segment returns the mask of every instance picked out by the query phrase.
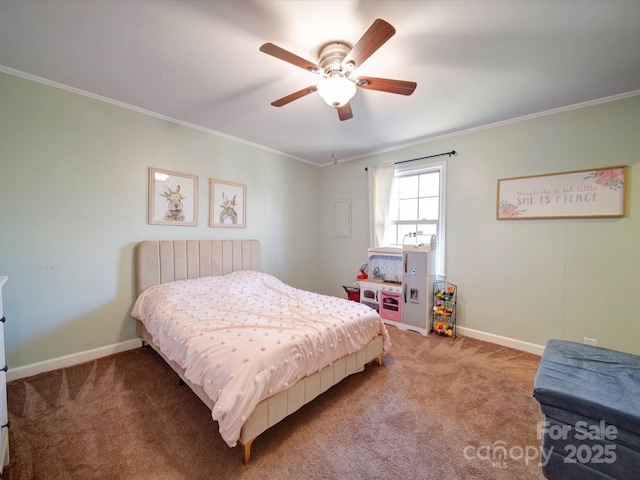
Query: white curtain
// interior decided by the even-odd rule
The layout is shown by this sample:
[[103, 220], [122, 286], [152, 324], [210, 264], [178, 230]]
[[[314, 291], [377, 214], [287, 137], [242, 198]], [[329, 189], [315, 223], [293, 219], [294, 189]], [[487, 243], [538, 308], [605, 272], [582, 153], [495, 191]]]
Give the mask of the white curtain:
[[394, 163], [385, 163], [375, 166], [368, 167], [369, 193], [370, 217], [370, 248], [382, 247], [389, 214], [390, 199], [394, 177]]

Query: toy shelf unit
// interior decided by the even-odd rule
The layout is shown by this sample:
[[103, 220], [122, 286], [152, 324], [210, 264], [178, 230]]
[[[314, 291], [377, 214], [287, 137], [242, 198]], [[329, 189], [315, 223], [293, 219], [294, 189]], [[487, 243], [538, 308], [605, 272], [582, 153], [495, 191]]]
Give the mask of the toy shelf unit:
[[449, 337], [455, 340], [457, 335], [456, 332], [456, 312], [457, 286], [448, 282], [442, 281], [438, 281], [433, 283], [433, 300], [432, 323], [432, 332], [441, 336]]

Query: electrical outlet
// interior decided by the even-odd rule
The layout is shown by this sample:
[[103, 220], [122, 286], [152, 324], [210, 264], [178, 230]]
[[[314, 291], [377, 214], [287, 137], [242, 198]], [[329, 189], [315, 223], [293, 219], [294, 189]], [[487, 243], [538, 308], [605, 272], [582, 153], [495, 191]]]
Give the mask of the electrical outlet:
[[583, 337], [583, 344], [594, 346], [597, 346], [597, 339], [588, 337]]

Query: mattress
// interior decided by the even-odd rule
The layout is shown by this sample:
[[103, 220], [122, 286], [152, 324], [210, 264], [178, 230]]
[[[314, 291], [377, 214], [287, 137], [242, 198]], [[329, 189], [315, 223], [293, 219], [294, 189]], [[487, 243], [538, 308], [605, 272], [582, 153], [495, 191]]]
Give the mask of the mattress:
[[220, 276], [168, 282], [148, 288], [140, 294], [132, 310], [132, 316], [142, 322], [157, 347], [168, 360], [175, 363], [182, 369], [187, 380], [204, 391], [212, 404], [212, 418], [219, 423], [220, 434], [229, 446], [235, 446], [243, 427], [258, 404], [269, 398], [290, 390], [300, 381], [320, 372], [340, 359], [364, 350], [373, 339], [381, 336], [385, 353], [390, 347], [389, 336], [379, 316], [366, 306], [339, 298], [321, 295], [294, 288], [265, 273], [243, 270]]

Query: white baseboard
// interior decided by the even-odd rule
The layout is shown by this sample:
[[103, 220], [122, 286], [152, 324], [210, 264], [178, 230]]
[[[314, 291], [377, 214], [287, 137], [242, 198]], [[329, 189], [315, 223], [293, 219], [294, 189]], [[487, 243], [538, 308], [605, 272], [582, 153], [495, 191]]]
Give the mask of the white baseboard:
[[544, 346], [518, 340], [489, 333], [468, 328], [460, 326], [457, 326], [457, 333], [464, 336], [481, 340], [534, 354], [540, 356], [542, 356], [545, 347]]
[[32, 364], [14, 368], [9, 368], [6, 375], [7, 381], [15, 380], [62, 368], [68, 367], [100, 358], [113, 354], [137, 348], [142, 346], [142, 342], [139, 338], [119, 343], [57, 358]]

